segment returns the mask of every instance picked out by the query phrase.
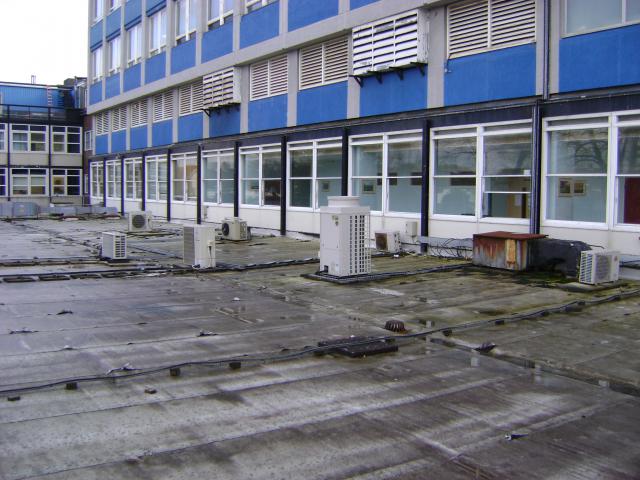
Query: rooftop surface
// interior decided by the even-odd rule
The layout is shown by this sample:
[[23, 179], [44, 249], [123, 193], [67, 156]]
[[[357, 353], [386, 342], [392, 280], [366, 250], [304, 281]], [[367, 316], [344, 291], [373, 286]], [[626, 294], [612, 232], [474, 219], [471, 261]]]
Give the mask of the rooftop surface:
[[[559, 277], [519, 274], [473, 267], [468, 262], [415, 255], [373, 258], [373, 272], [407, 272], [395, 277], [350, 285], [339, 285], [303, 277], [317, 270], [318, 241], [259, 236], [248, 242], [220, 242], [215, 251], [222, 268], [214, 272], [189, 272], [180, 266], [181, 226], [161, 223], [154, 233], [128, 237], [131, 261], [121, 265], [97, 261], [100, 231], [126, 230], [125, 220], [92, 219], [79, 221], [28, 220], [0, 223], [0, 479], [394, 479], [639, 479], [640, 471], [640, 284], [629, 281], [598, 291], [574, 291]], [[318, 342], [350, 337], [383, 337], [399, 347], [399, 351], [355, 359], [317, 349]], [[388, 320], [403, 320], [408, 332], [393, 333], [383, 328]], [[64, 388], [77, 381], [76, 391]]]

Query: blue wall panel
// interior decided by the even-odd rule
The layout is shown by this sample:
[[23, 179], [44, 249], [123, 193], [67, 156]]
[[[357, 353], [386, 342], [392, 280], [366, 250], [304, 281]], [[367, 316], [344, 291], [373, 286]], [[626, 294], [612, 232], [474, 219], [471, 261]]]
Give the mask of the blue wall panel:
[[176, 46], [171, 49], [171, 73], [173, 74], [195, 66], [196, 44], [195, 37], [186, 42]]
[[232, 52], [233, 46], [233, 22], [228, 22], [219, 27], [204, 33], [202, 39], [202, 47], [201, 62], [203, 63], [215, 59]]
[[178, 122], [178, 142], [201, 139], [203, 135], [203, 113], [197, 113], [179, 117]]
[[161, 122], [155, 123], [152, 124], [152, 146], [168, 145], [172, 143], [172, 120], [166, 120]]
[[95, 137], [95, 154], [97, 155], [110, 153], [108, 151], [108, 135], [100, 135]]
[[[4, 104], [31, 106], [38, 106], [47, 107], [48, 105], [47, 101], [46, 88], [40, 87], [31, 87], [15, 85], [0, 85], [0, 92]], [[61, 99], [56, 95], [56, 107]]]
[[288, 5], [288, 24], [289, 32], [327, 18], [338, 15], [339, 8], [339, 4], [338, 0], [324, 0], [320, 2], [316, 0], [289, 0]]
[[333, 84], [299, 91], [297, 102], [297, 124], [300, 125], [345, 119], [347, 114], [347, 81]]
[[166, 0], [147, 0], [146, 5], [146, 11], [147, 15], [151, 15], [156, 12], [165, 7], [166, 5]]
[[125, 24], [125, 28], [129, 28], [137, 23], [141, 20], [142, 12], [142, 0], [127, 0], [125, 7], [125, 18], [124, 20]]
[[139, 127], [131, 128], [130, 133], [130, 149], [132, 150], [146, 148], [147, 146], [147, 126], [141, 126]]
[[94, 104], [102, 101], [102, 81], [100, 81], [90, 85], [89, 90], [89, 103]]
[[423, 75], [418, 68], [406, 69], [402, 71], [403, 77], [402, 80], [397, 72], [389, 72], [382, 74], [380, 81], [374, 76], [364, 77], [360, 95], [360, 115], [364, 116], [384, 114], [403, 111], [423, 109], [427, 107], [427, 70], [425, 66]]
[[269, 39], [278, 36], [279, 32], [279, 1], [249, 13], [241, 17], [240, 36], [240, 47], [245, 48], [252, 45]]
[[120, 94], [120, 74], [118, 73], [106, 78], [105, 83], [106, 83], [105, 88], [105, 99], [111, 98]]
[[240, 108], [237, 104], [232, 106], [217, 109], [211, 113], [209, 127], [209, 137], [215, 137], [237, 134], [240, 133]]
[[145, 83], [147, 84], [160, 79], [164, 78], [166, 74], [166, 52], [162, 52], [146, 60], [145, 65]]
[[535, 95], [536, 49], [535, 43], [526, 45], [508, 48], [453, 59], [448, 62], [445, 75], [445, 105], [452, 105], [481, 102], [502, 99], [525, 97]]
[[560, 40], [560, 76], [559, 87], [561, 92], [580, 90], [613, 86], [640, 83], [640, 25], [631, 26], [565, 38]]
[[111, 137], [111, 153], [117, 153], [126, 151], [126, 130], [122, 130], [117, 132], [112, 132]]
[[102, 41], [103, 25], [103, 20], [101, 20], [91, 27], [89, 36], [90, 42], [90, 47], [94, 47]]
[[378, 1], [379, 0], [350, 0], [350, 7], [352, 10]]
[[124, 71], [123, 88], [125, 92], [136, 88], [141, 85], [141, 72], [142, 64], [138, 63], [128, 68]]
[[249, 102], [249, 131], [257, 131], [285, 127], [287, 122], [287, 95], [280, 95]]
[[118, 8], [107, 16], [106, 27], [106, 37], [110, 37], [115, 36], [116, 33], [120, 31], [121, 21], [121, 17], [122, 9]]

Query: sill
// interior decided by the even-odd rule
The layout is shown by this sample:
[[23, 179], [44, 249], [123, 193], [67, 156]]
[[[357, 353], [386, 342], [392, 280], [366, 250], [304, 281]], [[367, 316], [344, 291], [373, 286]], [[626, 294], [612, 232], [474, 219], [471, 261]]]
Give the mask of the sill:
[[240, 204], [240, 208], [244, 208], [258, 210], [264, 209], [265, 210], [280, 210], [279, 206], [264, 205], [246, 204]]
[[616, 232], [636, 233], [640, 232], [640, 224], [615, 224], [612, 230]]
[[454, 215], [438, 214], [434, 213], [429, 216], [429, 220], [442, 221], [448, 221], [470, 223], [476, 223], [478, 220], [475, 215]]
[[621, 28], [634, 25], [640, 24], [640, 20], [633, 20], [614, 24], [582, 31], [570, 33], [563, 32], [561, 39], [568, 38], [594, 33]]
[[234, 204], [230, 203], [219, 203], [203, 202], [202, 206], [213, 207], [219, 207], [232, 208]]
[[557, 228], [572, 229], [577, 229], [594, 230], [605, 231], [609, 229], [606, 223], [587, 222], [576, 221], [558, 220], [545, 220], [541, 223], [541, 227]]
[[530, 221], [529, 217], [524, 219], [522, 218], [496, 217], [482, 217], [479, 221], [480, 223], [491, 224], [491, 223], [496, 224], [503, 224], [524, 225], [528, 225]]

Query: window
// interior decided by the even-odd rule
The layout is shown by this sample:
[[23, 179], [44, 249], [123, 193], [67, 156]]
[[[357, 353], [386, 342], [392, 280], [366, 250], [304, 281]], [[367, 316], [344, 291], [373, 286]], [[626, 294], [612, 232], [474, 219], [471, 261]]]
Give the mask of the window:
[[166, 47], [166, 8], [165, 8], [152, 15], [149, 19], [149, 57], [157, 54], [163, 51]]
[[600, 29], [609, 28], [626, 24], [640, 21], [640, 0], [610, 0], [606, 1], [598, 0], [565, 0], [565, 32], [567, 35], [578, 34]]
[[197, 201], [197, 158], [195, 153], [187, 153], [183, 154], [171, 154], [172, 180], [172, 198], [174, 201], [187, 202], [193, 202]]
[[6, 184], [6, 169], [4, 168], [0, 168], [0, 196], [5, 196], [7, 195]]
[[201, 80], [187, 85], [179, 86], [179, 116], [202, 112], [203, 103], [203, 85]]
[[127, 128], [127, 107], [126, 105], [118, 107], [111, 110], [111, 128], [113, 132], [124, 130]]
[[93, 131], [89, 130], [84, 132], [84, 151], [92, 151], [93, 149]]
[[95, 131], [96, 135], [102, 135], [110, 133], [110, 111], [104, 111], [94, 115], [95, 125]]
[[0, 124], [0, 151], [6, 151], [6, 124]]
[[69, 169], [64, 168], [60, 169], [52, 169], [52, 194], [62, 196], [77, 196], [81, 195], [80, 181], [81, 181], [81, 169]]
[[245, 8], [247, 13], [254, 11], [276, 1], [277, 0], [245, 0]]
[[348, 41], [347, 36], [339, 39], [307, 47], [300, 50], [300, 89], [311, 88], [323, 85], [347, 80], [348, 76]]
[[166, 201], [167, 197], [167, 165], [166, 156], [161, 155], [159, 156], [152, 156], [146, 157], [146, 196], [148, 201]]
[[103, 12], [103, 1], [105, 0], [92, 0], [93, 21], [94, 23], [102, 19], [104, 13]]
[[24, 196], [28, 195], [33, 196], [42, 196], [47, 195], [47, 170], [38, 168], [13, 168], [11, 171], [11, 196]]
[[94, 83], [102, 79], [103, 71], [103, 47], [101, 46], [91, 52], [91, 70], [92, 80]]
[[108, 52], [109, 58], [108, 71], [109, 75], [113, 74], [118, 72], [120, 68], [120, 35], [108, 41]]
[[478, 53], [490, 49], [494, 49], [535, 42], [536, 24], [535, 0], [474, 0], [467, 2], [454, 4], [447, 8], [448, 33], [447, 37], [449, 58]]
[[289, 144], [289, 206], [294, 207], [316, 209], [328, 205], [328, 196], [341, 196], [342, 158], [342, 148], [340, 139], [332, 139]]
[[255, 147], [242, 149], [240, 154], [241, 176], [241, 203], [245, 205], [268, 206], [279, 206], [281, 193], [281, 154], [279, 145]]
[[250, 100], [256, 100], [282, 94], [286, 94], [288, 90], [288, 59], [286, 54], [250, 65]]
[[121, 0], [108, 0], [108, 2], [109, 10], [112, 11], [118, 8], [121, 4]]
[[66, 127], [52, 126], [52, 145], [54, 153], [68, 153], [70, 154], [81, 153], [81, 127]]
[[122, 179], [121, 162], [120, 160], [110, 160], [106, 162], [107, 198], [121, 198], [122, 193], [121, 190], [122, 185], [121, 183]]
[[202, 155], [202, 182], [203, 200], [205, 203], [218, 204], [232, 204], [234, 201], [234, 155], [233, 150], [218, 150], [216, 151], [204, 151]]
[[153, 96], [153, 122], [159, 122], [164, 120], [168, 120], [172, 119], [173, 115], [173, 90], [169, 90], [164, 92], [157, 94]]
[[176, 21], [176, 44], [181, 44], [191, 39], [196, 30], [197, 15], [196, 0], [177, 0], [175, 5], [176, 5], [175, 15]]
[[140, 62], [142, 55], [142, 27], [140, 23], [130, 28], [127, 32], [127, 65], [130, 66], [134, 65]]
[[95, 162], [91, 164], [90, 174], [91, 176], [91, 196], [96, 198], [103, 197], [104, 193], [104, 170], [102, 162]]
[[146, 97], [141, 100], [137, 101], [130, 104], [131, 112], [131, 127], [147, 126], [148, 120], [148, 101]]
[[530, 216], [530, 203], [532, 152], [530, 126], [527, 122], [508, 125], [490, 125], [467, 128], [446, 129], [434, 131], [432, 147], [433, 177], [433, 214], [463, 216], [478, 218], [506, 218], [524, 221]]
[[207, 24], [209, 30], [221, 25], [230, 20], [227, 17], [233, 16], [233, 0], [208, 0], [208, 17]]
[[12, 152], [46, 152], [47, 132], [47, 127], [43, 125], [19, 125], [15, 124], [11, 125], [12, 145]]
[[616, 221], [619, 224], [629, 224], [640, 225], [640, 125], [625, 127], [618, 129], [617, 149], [617, 174], [616, 181], [617, 197], [616, 212], [617, 210]]
[[203, 77], [203, 108], [214, 108], [226, 105], [240, 103], [239, 70], [233, 67], [210, 74]]
[[360, 196], [362, 205], [368, 205], [372, 211], [384, 212], [417, 213], [421, 212], [422, 159], [422, 145], [420, 132], [406, 132], [408, 133], [389, 134], [366, 137], [355, 137], [351, 139], [351, 194]]
[[142, 198], [142, 162], [140, 158], [129, 158], [125, 160], [125, 199], [132, 200], [138, 200]]

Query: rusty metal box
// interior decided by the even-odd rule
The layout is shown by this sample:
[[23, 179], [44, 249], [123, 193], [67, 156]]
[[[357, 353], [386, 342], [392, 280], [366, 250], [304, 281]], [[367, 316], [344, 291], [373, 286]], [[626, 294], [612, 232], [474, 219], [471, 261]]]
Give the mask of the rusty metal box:
[[546, 237], [546, 235], [513, 233], [511, 232], [498, 231], [480, 234], [473, 235], [473, 264], [476, 265], [518, 271], [523, 271], [528, 268], [529, 254], [529, 241]]

